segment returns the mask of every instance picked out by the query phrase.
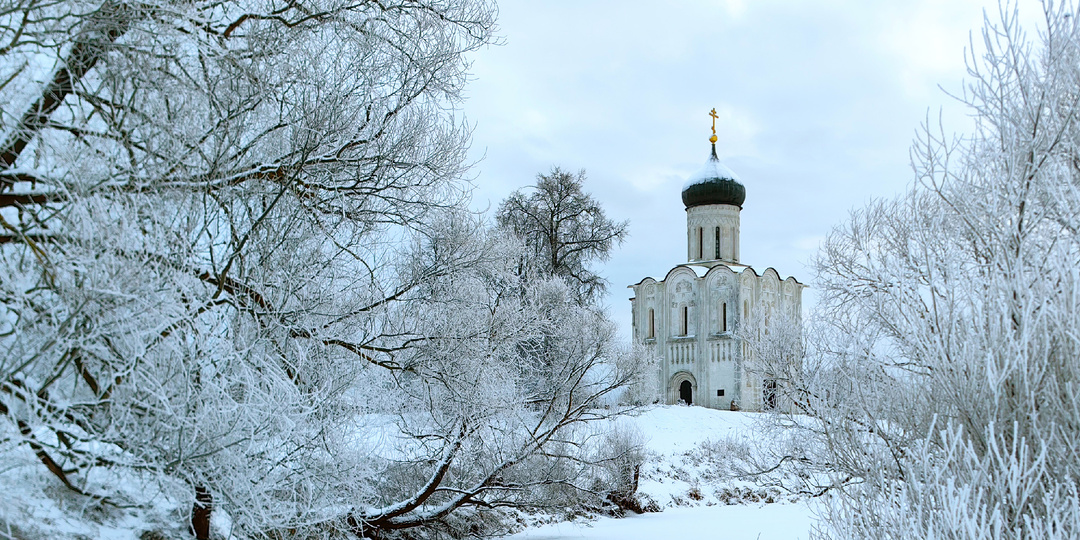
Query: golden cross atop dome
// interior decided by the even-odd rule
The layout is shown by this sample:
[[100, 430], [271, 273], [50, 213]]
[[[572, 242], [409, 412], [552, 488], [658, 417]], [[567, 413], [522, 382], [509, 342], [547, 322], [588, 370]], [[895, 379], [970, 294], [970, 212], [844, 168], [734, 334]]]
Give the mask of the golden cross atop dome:
[[717, 140], [715, 125], [716, 120], [718, 116], [714, 107], [710, 112], [709, 115], [712, 119], [712, 134], [709, 140], [711, 143], [715, 143]]

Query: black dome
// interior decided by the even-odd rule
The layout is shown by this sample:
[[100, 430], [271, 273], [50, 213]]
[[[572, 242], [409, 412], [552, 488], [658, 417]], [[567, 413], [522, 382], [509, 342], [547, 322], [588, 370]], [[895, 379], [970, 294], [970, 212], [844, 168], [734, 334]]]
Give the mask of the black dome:
[[704, 205], [724, 204], [738, 206], [741, 210], [745, 197], [745, 189], [733, 172], [721, 163], [716, 156], [715, 145], [713, 145], [711, 155], [703, 168], [689, 178], [682, 191], [682, 200], [686, 208]]

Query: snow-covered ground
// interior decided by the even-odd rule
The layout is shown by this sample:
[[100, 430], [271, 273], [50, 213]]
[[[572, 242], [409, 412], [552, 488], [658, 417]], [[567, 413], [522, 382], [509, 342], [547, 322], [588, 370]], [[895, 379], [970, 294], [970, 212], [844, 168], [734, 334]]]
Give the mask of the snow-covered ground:
[[[608, 517], [550, 524], [551, 519], [563, 519], [551, 515], [519, 516], [520, 522], [536, 524], [507, 540], [609, 539], [632, 540], [677, 538], [684, 535], [728, 539], [807, 539], [814, 523], [812, 502], [725, 475], [721, 466], [732, 455], [753, 446], [771, 444], [760, 423], [769, 417], [756, 413], [717, 411], [700, 407], [655, 406], [637, 416], [618, 419], [621, 428], [633, 426], [643, 437], [648, 457], [641, 470], [638, 493], [663, 511], [616, 519]], [[0, 482], [7, 490], [7, 500], [0, 504], [0, 537], [41, 538], [55, 537], [130, 540], [147, 530], [162, 530], [184, 535], [183, 505], [154, 485], [134, 486], [130, 490], [155, 507], [155, 512], [142, 513], [100, 505], [72, 508], [74, 498], [54, 493], [59, 488], [54, 478], [44, 473], [32, 452], [27, 448], [9, 455], [18, 459], [0, 464]], [[227, 524], [217, 523], [217, 530], [228, 530]], [[224, 514], [215, 514], [215, 518], [224, 519]]]
[[645, 437], [649, 456], [642, 469], [638, 492], [657, 503], [663, 512], [637, 515], [619, 519], [606, 517], [545, 525], [531, 528], [507, 538], [517, 540], [549, 540], [572, 539], [607, 540], [651, 540], [687, 536], [732, 539], [807, 539], [815, 522], [811, 502], [719, 474], [715, 469], [716, 460], [723, 459], [723, 449], [737, 450], [738, 444], [724, 446], [725, 442], [757, 444], [769, 444], [759, 435], [762, 431], [758, 423], [768, 419], [759, 413], [718, 411], [699, 407], [673, 406], [656, 406], [636, 417], [622, 420], [636, 426]]
[[567, 539], [610, 540], [659, 540], [675, 538], [712, 538], [738, 540], [807, 540], [813, 521], [811, 511], [806, 504], [777, 503], [771, 504], [706, 506], [667, 508], [662, 512], [636, 515], [620, 519], [604, 517], [590, 522], [578, 521], [543, 525], [506, 538], [516, 540], [560, 540]]

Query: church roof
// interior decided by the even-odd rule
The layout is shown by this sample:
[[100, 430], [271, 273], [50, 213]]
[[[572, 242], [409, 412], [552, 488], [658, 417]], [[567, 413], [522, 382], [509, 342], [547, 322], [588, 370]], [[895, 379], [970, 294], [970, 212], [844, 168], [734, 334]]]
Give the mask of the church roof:
[[779, 281], [784, 282], [791, 280], [800, 287], [807, 288], [808, 286], [791, 275], [784, 279], [774, 267], [768, 267], [759, 274], [753, 267], [744, 264], [725, 262], [711, 262], [707, 263], [686, 263], [674, 266], [661, 280], [653, 277], [647, 277], [635, 284], [626, 286], [630, 289], [641, 285], [650, 280], [656, 283], [666, 282], [676, 272], [689, 270], [698, 278], [704, 277], [711, 272], [722, 268], [730, 271], [737, 275], [747, 272], [754, 277], [761, 277], [771, 271]]
[[745, 199], [745, 189], [733, 171], [720, 162], [716, 154], [715, 143], [713, 143], [710, 157], [702, 168], [690, 177], [684, 185], [682, 192], [682, 200], [686, 208], [703, 205], [724, 204], [741, 207]]

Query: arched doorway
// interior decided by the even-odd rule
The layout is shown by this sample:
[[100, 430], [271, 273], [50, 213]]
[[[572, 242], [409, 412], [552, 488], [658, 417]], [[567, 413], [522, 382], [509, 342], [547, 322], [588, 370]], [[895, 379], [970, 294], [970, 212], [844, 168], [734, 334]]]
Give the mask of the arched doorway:
[[688, 405], [692, 405], [693, 401], [693, 391], [691, 382], [689, 380], [685, 380], [680, 384], [679, 391], [680, 399]]
[[670, 378], [666, 388], [666, 402], [669, 404], [677, 404], [681, 402], [692, 404], [697, 388], [697, 380], [691, 372], [683, 370], [676, 373]]

